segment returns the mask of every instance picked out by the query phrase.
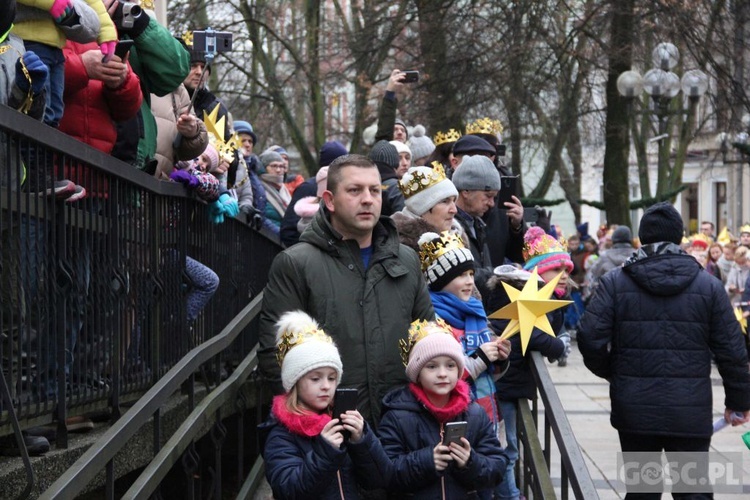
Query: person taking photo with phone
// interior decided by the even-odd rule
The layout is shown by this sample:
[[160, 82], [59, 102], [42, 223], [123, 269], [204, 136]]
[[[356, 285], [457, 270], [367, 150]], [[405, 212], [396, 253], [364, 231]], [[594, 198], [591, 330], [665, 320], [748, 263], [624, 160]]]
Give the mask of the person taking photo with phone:
[[266, 475], [275, 499], [298, 498], [359, 498], [359, 488], [370, 489], [380, 488], [390, 480], [390, 463], [374, 433], [356, 409], [332, 416], [329, 412], [334, 403], [334, 395], [343, 372], [342, 363], [336, 346], [313, 318], [300, 310], [284, 313], [277, 324], [278, 359], [281, 366], [281, 376], [285, 393], [274, 397], [270, 418], [259, 426], [262, 456], [265, 462]]
[[[382, 444], [393, 465], [393, 473], [388, 488], [393, 493], [410, 494], [412, 498], [465, 498], [474, 491], [478, 498], [492, 499], [492, 489], [501, 482], [508, 459], [485, 412], [477, 403], [472, 401], [468, 384], [462, 380], [465, 364], [463, 349], [453, 336], [448, 325], [440, 321], [415, 321], [410, 328], [408, 340], [400, 342], [409, 384], [392, 390], [383, 399], [383, 417], [378, 428]], [[453, 428], [466, 430], [462, 437], [452, 433]]]

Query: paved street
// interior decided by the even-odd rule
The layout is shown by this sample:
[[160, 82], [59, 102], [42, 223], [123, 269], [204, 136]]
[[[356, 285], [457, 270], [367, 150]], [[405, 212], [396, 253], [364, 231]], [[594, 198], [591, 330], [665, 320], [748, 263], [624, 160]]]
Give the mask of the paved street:
[[[617, 454], [620, 450], [617, 433], [611, 426], [609, 420], [610, 403], [608, 382], [591, 374], [585, 367], [575, 342], [567, 367], [547, 364], [568, 417], [578, 441], [595, 485], [602, 500], [624, 498], [625, 489], [623, 484], [617, 480]], [[742, 434], [750, 430], [750, 425], [735, 428], [727, 427], [720, 431], [713, 437], [711, 451], [722, 452], [738, 452], [743, 454], [743, 482], [746, 486], [744, 495], [715, 494], [717, 500], [727, 499], [750, 498], [750, 453], [741, 438]], [[724, 392], [718, 372], [714, 366], [712, 374], [714, 392], [713, 405], [715, 418], [719, 418], [723, 413]], [[559, 466], [553, 460], [553, 474], [559, 484]], [[672, 495], [663, 495], [665, 499]]]

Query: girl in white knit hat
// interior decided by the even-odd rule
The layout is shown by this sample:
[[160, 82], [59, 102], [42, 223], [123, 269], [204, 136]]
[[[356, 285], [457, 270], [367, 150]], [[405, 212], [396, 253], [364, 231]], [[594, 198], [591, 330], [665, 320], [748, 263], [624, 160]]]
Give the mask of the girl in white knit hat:
[[[386, 395], [383, 401], [383, 416], [378, 429], [383, 447], [393, 463], [393, 475], [389, 489], [402, 495], [410, 494], [414, 498], [467, 498], [471, 492], [478, 493], [477, 498], [492, 498], [492, 490], [501, 480], [508, 461], [486, 413], [476, 402], [472, 402], [468, 385], [462, 378], [465, 363], [463, 348], [453, 336], [448, 325], [439, 321], [414, 321], [409, 332], [409, 340], [401, 342], [402, 353], [406, 366], [406, 374], [410, 381], [407, 386], [394, 389]], [[459, 422], [466, 424], [463, 436], [448, 445], [444, 444], [446, 428]]]
[[284, 313], [277, 324], [277, 354], [281, 367], [281, 376], [285, 394], [273, 398], [271, 417], [258, 428], [263, 439], [262, 454], [265, 462], [267, 479], [277, 500], [287, 498], [359, 498], [359, 488], [371, 489], [382, 488], [390, 479], [390, 463], [378, 440], [357, 410], [346, 411], [340, 418], [332, 418], [330, 410], [334, 402], [335, 391], [342, 377], [342, 363], [337, 349], [332, 340], [309, 315], [301, 311]]

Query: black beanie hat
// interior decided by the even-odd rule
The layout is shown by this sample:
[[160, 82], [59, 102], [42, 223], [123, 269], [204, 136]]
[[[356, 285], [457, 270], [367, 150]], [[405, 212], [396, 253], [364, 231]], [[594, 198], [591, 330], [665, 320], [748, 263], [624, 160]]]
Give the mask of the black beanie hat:
[[638, 235], [642, 244], [650, 244], [660, 242], [671, 242], [679, 245], [683, 237], [683, 219], [677, 210], [668, 202], [660, 202], [648, 208], [641, 219]]
[[7, 0], [0, 3], [0, 37], [6, 34], [10, 29], [13, 22], [15, 18], [16, 12], [16, 0]]
[[476, 135], [465, 135], [458, 139], [453, 146], [453, 155], [470, 155], [483, 154], [496, 155], [496, 149], [488, 142], [484, 139]]
[[371, 160], [377, 164], [385, 166], [395, 171], [399, 167], [400, 160], [398, 152], [395, 146], [384, 140], [380, 140], [374, 145], [369, 155], [370, 160]]

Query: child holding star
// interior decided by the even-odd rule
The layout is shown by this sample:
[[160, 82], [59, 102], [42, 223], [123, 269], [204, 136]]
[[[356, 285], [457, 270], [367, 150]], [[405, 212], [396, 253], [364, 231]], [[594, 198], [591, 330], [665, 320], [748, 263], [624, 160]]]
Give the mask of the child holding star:
[[499, 341], [489, 327], [488, 320], [481, 301], [472, 296], [474, 285], [474, 260], [470, 249], [466, 248], [461, 238], [447, 230], [440, 234], [429, 232], [423, 234], [418, 241], [423, 272], [427, 281], [432, 303], [437, 317], [444, 320], [451, 328], [453, 335], [462, 345], [465, 357], [465, 366], [464, 379], [469, 383], [473, 397], [483, 408], [496, 429], [501, 418], [497, 409], [495, 398], [495, 379], [499, 378], [508, 368], [507, 360], [510, 350], [510, 340]]
[[[514, 466], [518, 456], [516, 416], [517, 400], [522, 399], [533, 399], [536, 391], [528, 360], [525, 353], [531, 350], [538, 351], [551, 360], [555, 360], [565, 355], [569, 348], [570, 338], [566, 331], [563, 334], [564, 308], [558, 308], [546, 314], [550, 324], [557, 337], [548, 334], [538, 328], [533, 329], [525, 350], [521, 348], [522, 340], [520, 335], [511, 336], [510, 367], [504, 376], [496, 382], [498, 405], [504, 421], [507, 441], [506, 451], [510, 459], [506, 471], [505, 480], [500, 484], [501, 498], [518, 498], [520, 494], [515, 481]], [[540, 227], [532, 227], [525, 233], [523, 253], [525, 261], [523, 270], [510, 265], [499, 266], [494, 272], [495, 276], [489, 280], [488, 285], [491, 291], [487, 301], [489, 311], [497, 311], [511, 302], [501, 283], [504, 282], [518, 289], [523, 289], [529, 279], [539, 279], [539, 288], [560, 276], [551, 298], [561, 299], [567, 295], [568, 277], [573, 268], [573, 262], [562, 244], [547, 234]], [[490, 323], [496, 332], [503, 332], [509, 320], [498, 319], [491, 319]]]

